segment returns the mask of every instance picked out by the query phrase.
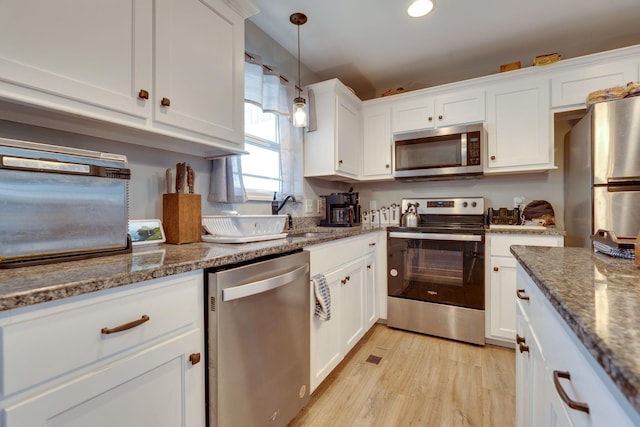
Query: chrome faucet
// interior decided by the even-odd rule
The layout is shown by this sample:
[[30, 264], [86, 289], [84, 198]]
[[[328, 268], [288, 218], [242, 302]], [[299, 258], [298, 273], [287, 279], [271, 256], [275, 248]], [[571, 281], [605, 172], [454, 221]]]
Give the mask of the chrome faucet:
[[287, 195], [281, 204], [279, 206], [276, 197], [276, 193], [274, 193], [274, 198], [272, 202], [272, 213], [273, 215], [277, 215], [282, 209], [286, 203], [286, 202], [290, 200], [295, 203], [296, 201], [295, 197], [291, 194]]

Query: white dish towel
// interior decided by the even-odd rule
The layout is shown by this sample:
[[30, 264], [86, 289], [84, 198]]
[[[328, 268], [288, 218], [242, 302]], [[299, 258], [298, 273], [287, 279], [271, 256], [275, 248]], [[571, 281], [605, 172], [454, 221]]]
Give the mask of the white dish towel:
[[313, 283], [316, 300], [315, 305], [315, 314], [319, 319], [327, 321], [331, 319], [331, 303], [330, 290], [326, 282], [326, 278], [323, 274], [319, 274], [312, 277], [311, 280]]

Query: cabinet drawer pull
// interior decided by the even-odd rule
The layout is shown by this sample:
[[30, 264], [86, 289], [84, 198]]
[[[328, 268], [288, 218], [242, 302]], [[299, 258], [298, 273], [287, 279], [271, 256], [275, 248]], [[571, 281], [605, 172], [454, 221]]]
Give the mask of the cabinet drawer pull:
[[496, 272], [500, 271], [498, 270], [500, 269], [496, 266], [497, 267], [493, 267], [493, 271]]
[[201, 354], [199, 353], [194, 353], [189, 355], [189, 360], [193, 366], [199, 363], [201, 359]]
[[164, 96], [161, 100], [161, 105], [165, 107], [169, 107], [171, 103], [170, 99], [165, 97]]
[[389, 164], [385, 164], [385, 168], [388, 168], [386, 169], [390, 168], [390, 165]]
[[150, 320], [150, 317], [147, 315], [143, 315], [140, 319], [129, 322], [113, 328], [109, 328], [105, 327], [101, 329], [101, 334], [109, 334], [116, 333], [128, 330], [136, 327]]
[[525, 290], [523, 289], [519, 289], [516, 291], [516, 295], [518, 299], [524, 300], [528, 300], [531, 298], [525, 294]]
[[368, 264], [367, 267], [367, 269], [371, 269], [372, 265], [371, 267], [371, 264]]
[[432, 115], [431, 117], [430, 115], [428, 118], [428, 122], [429, 120], [431, 122], [433, 119]]
[[443, 118], [443, 115], [439, 115], [438, 118], [440, 120], [444, 119]]
[[138, 94], [138, 98], [141, 99], [148, 100], [149, 98], [149, 93], [147, 90], [141, 89]]
[[491, 155], [493, 156], [490, 156], [490, 160], [496, 160], [496, 156], [495, 155]]
[[521, 344], [520, 343], [519, 348], [520, 353], [529, 352], [529, 347], [527, 345]]
[[372, 243], [367, 244], [371, 247], [375, 246], [377, 244], [374, 242]]
[[560, 377], [571, 381], [570, 373], [565, 371], [561, 371], [553, 370], [553, 378], [555, 387], [562, 400], [571, 408], [589, 414], [590, 411], [587, 403], [574, 401], [567, 395], [564, 389], [560, 383]]
[[522, 337], [517, 334], [516, 335], [516, 344], [519, 344], [526, 343], [526, 338], [524, 337]]

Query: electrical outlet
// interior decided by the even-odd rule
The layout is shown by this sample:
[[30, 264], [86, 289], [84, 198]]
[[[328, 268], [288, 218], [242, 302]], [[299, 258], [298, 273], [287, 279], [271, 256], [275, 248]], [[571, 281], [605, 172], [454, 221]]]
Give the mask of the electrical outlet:
[[315, 209], [315, 200], [311, 199], [305, 199], [304, 202], [304, 214], [313, 214]]
[[319, 215], [323, 215], [325, 210], [325, 198], [319, 198], [321, 199], [317, 199], [317, 209], [316, 214]]
[[525, 205], [525, 198], [522, 196], [515, 196], [513, 199], [513, 206], [518, 208], [521, 210], [523, 210]]

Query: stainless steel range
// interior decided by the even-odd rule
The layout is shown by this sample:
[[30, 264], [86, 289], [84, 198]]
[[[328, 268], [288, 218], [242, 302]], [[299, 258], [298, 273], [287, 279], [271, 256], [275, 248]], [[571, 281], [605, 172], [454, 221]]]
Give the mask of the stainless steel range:
[[417, 225], [413, 227], [388, 227], [388, 326], [462, 341], [484, 346], [485, 298], [484, 267], [485, 262], [484, 199], [480, 197], [466, 198], [444, 198], [402, 199], [402, 212], [407, 212], [410, 206], [415, 207], [418, 215]]

